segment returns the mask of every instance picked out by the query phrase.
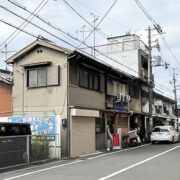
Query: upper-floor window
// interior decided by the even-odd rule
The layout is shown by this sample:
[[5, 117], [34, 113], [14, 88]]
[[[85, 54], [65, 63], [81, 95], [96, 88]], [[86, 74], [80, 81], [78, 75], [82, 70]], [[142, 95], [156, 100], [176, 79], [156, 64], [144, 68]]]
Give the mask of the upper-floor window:
[[27, 72], [27, 87], [41, 87], [48, 86], [59, 85], [60, 81], [60, 77], [59, 73], [60, 71], [59, 66], [54, 66], [56, 67], [48, 67], [38, 68], [28, 69]]
[[79, 84], [82, 88], [83, 87], [94, 90], [99, 91], [100, 89], [100, 76], [94, 73], [84, 70], [81, 69], [80, 72]]
[[133, 85], [130, 85], [129, 91], [131, 92], [129, 92], [131, 97], [134, 98], [139, 99], [139, 88]]
[[142, 69], [143, 68], [147, 70], [148, 70], [148, 62], [147, 58], [146, 58], [143, 56], [141, 56]]

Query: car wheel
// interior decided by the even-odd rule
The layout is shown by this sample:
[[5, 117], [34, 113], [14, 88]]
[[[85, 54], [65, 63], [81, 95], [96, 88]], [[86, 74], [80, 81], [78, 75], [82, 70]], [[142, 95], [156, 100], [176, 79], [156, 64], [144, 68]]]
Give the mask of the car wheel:
[[155, 141], [150, 142], [153, 144], [155, 144]]

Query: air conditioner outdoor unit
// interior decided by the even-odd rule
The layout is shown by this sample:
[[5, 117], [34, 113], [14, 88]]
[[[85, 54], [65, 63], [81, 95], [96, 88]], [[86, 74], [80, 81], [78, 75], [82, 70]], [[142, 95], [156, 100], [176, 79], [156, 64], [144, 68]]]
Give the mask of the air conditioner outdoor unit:
[[125, 95], [125, 99], [124, 97], [125, 101], [126, 102], [130, 102], [131, 99], [129, 95]]
[[122, 93], [118, 93], [117, 101], [120, 102], [130, 102], [130, 96], [128, 95], [126, 95]]

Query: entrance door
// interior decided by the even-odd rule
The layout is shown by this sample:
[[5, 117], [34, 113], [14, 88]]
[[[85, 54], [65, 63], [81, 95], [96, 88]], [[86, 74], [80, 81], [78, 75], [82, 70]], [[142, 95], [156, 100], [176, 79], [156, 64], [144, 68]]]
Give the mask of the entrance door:
[[105, 119], [103, 118], [96, 118], [96, 150], [99, 150], [105, 148]]

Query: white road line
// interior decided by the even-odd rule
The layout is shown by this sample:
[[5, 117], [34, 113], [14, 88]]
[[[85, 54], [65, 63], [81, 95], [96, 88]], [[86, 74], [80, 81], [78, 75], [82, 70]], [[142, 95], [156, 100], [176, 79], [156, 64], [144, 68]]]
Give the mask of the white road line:
[[104, 153], [102, 152], [94, 152], [96, 153], [91, 153], [78, 156], [78, 158], [83, 158], [89, 156], [100, 154]]
[[[37, 166], [34, 166], [33, 167], [29, 167], [21, 169], [15, 170], [9, 171], [11, 172], [5, 172], [1, 174], [4, 176], [6, 175], [9, 174], [7, 175], [19, 172], [26, 170], [29, 170], [37, 168]], [[46, 164], [38, 165], [38, 167], [44, 168], [43, 167], [45, 168], [46, 166], [58, 164], [59, 162], [57, 161], [55, 162], [48, 163]], [[63, 160], [59, 161], [62, 163], [66, 161], [67, 160]]]
[[60, 167], [61, 167], [73, 164], [77, 163], [82, 161], [83, 160], [79, 160], [65, 164], [63, 164], [51, 167], [39, 170], [31, 172], [16, 176], [4, 179], [5, 180], [10, 180], [18, 178], [29, 175], [41, 172], [53, 169]]
[[151, 157], [139, 162], [129, 166], [125, 168], [113, 173], [106, 176], [98, 179], [99, 180], [105, 180], [117, 175], [122, 173], [128, 170], [140, 165], [149, 161], [163, 155], [176, 149], [180, 147], [180, 145], [178, 146], [177, 146], [168, 150], [163, 152]]
[[105, 156], [112, 154], [118, 153], [126, 151], [130, 151], [131, 150], [140, 148], [150, 145], [150, 144], [151, 143], [147, 144], [135, 147], [127, 149], [125, 149], [113, 152], [100, 155], [89, 158], [87, 159], [90, 160], [94, 159]]
[[[37, 173], [53, 169], [60, 167], [61, 167], [77, 163], [82, 161], [84, 160], [77, 160], [77, 161], [65, 164], [63, 164], [47, 168], [42, 169], [40, 170], [34, 171], [20, 175], [14, 176], [9, 178], [3, 179], [6, 180], [10, 180], [26, 176]], [[90, 160], [104, 156], [116, 153], [125, 152], [123, 151], [128, 151], [139, 148], [150, 145], [151, 144], [146, 144], [144, 145], [143, 145], [127, 149], [122, 150], [109, 153], [104, 154], [97, 156], [89, 158], [87, 159]]]

